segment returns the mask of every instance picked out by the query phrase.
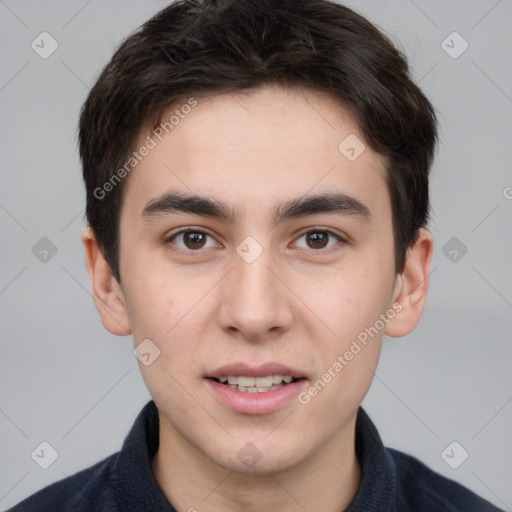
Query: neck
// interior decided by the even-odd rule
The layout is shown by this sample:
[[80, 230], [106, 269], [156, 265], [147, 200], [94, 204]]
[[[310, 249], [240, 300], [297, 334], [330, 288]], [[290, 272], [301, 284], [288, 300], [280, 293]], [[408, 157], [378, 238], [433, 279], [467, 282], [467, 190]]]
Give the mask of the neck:
[[348, 425], [313, 454], [293, 467], [273, 474], [255, 475], [242, 474], [229, 471], [216, 464], [189, 444], [174, 430], [164, 422], [160, 421], [160, 442], [159, 449], [152, 462], [152, 469], [156, 479], [165, 496], [178, 512], [223, 510], [251, 512], [264, 509], [294, 512], [309, 510], [321, 510], [325, 512], [339, 512], [347, 507], [356, 493], [361, 477], [360, 466], [355, 453], [355, 416]]

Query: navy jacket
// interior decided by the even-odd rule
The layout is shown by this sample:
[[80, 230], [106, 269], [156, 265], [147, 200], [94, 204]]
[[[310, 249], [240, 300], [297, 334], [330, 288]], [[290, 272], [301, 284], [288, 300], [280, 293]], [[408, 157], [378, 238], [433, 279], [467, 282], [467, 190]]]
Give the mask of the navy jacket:
[[[159, 447], [159, 424], [158, 411], [154, 402], [150, 401], [140, 413], [124, 442], [121, 451], [106, 458], [91, 467], [44, 488], [17, 505], [8, 512], [176, 512], [161, 491], [152, 473], [150, 464]], [[345, 512], [494, 512], [500, 510], [462, 486], [434, 472], [418, 460], [394, 449], [385, 448], [375, 427], [364, 410], [359, 408], [356, 426], [356, 453], [361, 464], [362, 478], [358, 491]]]

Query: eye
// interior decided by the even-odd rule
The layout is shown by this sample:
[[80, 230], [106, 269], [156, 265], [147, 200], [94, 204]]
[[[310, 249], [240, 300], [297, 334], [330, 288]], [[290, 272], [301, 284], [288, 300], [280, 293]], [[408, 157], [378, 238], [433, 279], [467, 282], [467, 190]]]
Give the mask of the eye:
[[[176, 233], [166, 239], [166, 243], [172, 243], [182, 250], [189, 251], [196, 251], [198, 250], [216, 246], [215, 240], [208, 234], [204, 232], [195, 230], [183, 230]], [[212, 240], [208, 243], [208, 239]]]
[[[309, 249], [319, 250], [328, 248], [343, 240], [341, 237], [332, 232], [328, 230], [313, 230], [315, 231], [310, 231], [300, 236], [295, 243], [298, 247]], [[302, 239], [306, 240], [305, 241], [305, 245], [301, 245], [298, 241]]]

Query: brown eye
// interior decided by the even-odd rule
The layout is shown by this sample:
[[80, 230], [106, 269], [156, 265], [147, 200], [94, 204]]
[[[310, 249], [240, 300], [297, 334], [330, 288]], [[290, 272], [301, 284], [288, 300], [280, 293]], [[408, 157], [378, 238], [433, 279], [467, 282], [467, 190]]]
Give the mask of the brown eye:
[[181, 251], [196, 251], [213, 247], [216, 245], [215, 241], [211, 235], [201, 231], [183, 230], [173, 235], [166, 240], [167, 244], [175, 245]]
[[190, 249], [198, 249], [202, 248], [205, 244], [206, 239], [206, 235], [204, 233], [194, 232], [190, 231], [190, 232], [183, 233], [183, 240], [186, 247]]
[[313, 232], [306, 234], [306, 241], [309, 247], [316, 249], [320, 249], [324, 248], [327, 244], [329, 239], [329, 233], [318, 231], [320, 232]]
[[336, 244], [344, 241], [339, 235], [327, 230], [312, 230], [300, 236], [297, 240], [296, 245], [301, 248], [318, 250], [327, 249]]

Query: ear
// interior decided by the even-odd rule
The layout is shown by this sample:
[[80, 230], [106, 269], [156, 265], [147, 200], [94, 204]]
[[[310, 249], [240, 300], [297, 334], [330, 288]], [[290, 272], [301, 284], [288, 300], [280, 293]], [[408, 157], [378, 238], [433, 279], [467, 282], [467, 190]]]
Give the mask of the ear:
[[91, 281], [94, 301], [101, 318], [104, 327], [113, 334], [123, 336], [131, 333], [131, 329], [127, 312], [125, 300], [120, 286], [112, 273], [110, 266], [105, 259], [101, 250], [98, 244], [92, 228], [88, 226], [82, 232], [81, 238], [85, 249], [86, 263], [87, 270]]
[[401, 274], [397, 275], [393, 299], [393, 303], [399, 303], [401, 307], [394, 318], [389, 321], [385, 330], [386, 335], [394, 337], [406, 336], [415, 328], [419, 321], [424, 307], [428, 288], [430, 263], [433, 251], [433, 239], [431, 233], [422, 227], [418, 232], [417, 240], [414, 245], [407, 250], [406, 261]]

